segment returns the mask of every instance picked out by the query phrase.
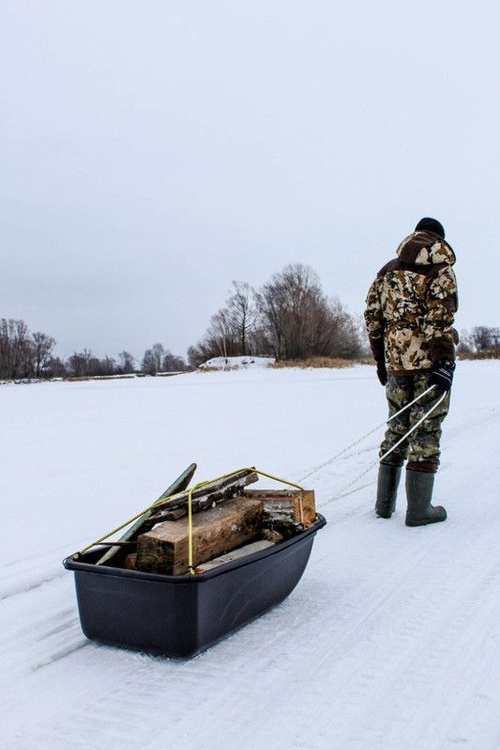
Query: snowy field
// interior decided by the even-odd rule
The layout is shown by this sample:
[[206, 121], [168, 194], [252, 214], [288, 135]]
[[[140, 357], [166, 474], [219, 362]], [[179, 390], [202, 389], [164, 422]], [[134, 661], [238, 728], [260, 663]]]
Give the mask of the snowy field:
[[385, 397], [370, 366], [335, 371], [263, 370], [187, 374], [169, 378], [0, 386], [1, 608], [1, 688], [0, 747], [10, 750], [154, 750], [158, 748], [218, 750], [399, 750], [457, 748], [496, 750], [500, 747], [500, 466], [499, 362], [465, 362], [457, 368], [450, 415], [444, 425], [442, 466], [436, 480], [435, 501], [448, 507], [448, 522], [410, 530], [404, 526], [404, 495], [392, 520], [377, 519], [373, 512], [376, 468], [360, 480], [361, 490], [345, 494], [345, 486], [374, 461], [381, 430], [306, 480], [329, 524], [318, 533], [304, 577], [288, 600], [192, 661], [174, 661], [87, 642], [79, 627], [72, 573], [65, 571], [60, 560], [156, 499], [189, 462], [198, 462], [197, 482], [249, 464], [296, 481], [385, 419]]

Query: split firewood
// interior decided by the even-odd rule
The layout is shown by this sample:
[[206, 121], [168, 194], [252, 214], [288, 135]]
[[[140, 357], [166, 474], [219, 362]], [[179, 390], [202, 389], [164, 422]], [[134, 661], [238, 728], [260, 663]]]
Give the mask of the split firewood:
[[274, 517], [264, 513], [261, 532], [261, 537], [267, 539], [278, 539], [282, 541], [290, 538], [304, 531], [305, 529], [304, 525], [289, 520], [285, 518]]
[[123, 563], [123, 567], [128, 570], [135, 570], [136, 568], [136, 562], [137, 554], [135, 553], [130, 553], [130, 554], [126, 556]]
[[284, 537], [283, 534], [276, 530], [269, 528], [263, 528], [260, 535], [262, 539], [269, 542], [274, 544], [278, 544], [279, 542], [283, 541]]
[[263, 503], [264, 511], [268, 517], [283, 521], [290, 521], [296, 524], [300, 524], [306, 528], [313, 524], [316, 518], [315, 499], [314, 491], [310, 490], [303, 490], [282, 489], [278, 490], [244, 490], [243, 496], [258, 499]]
[[[208, 509], [225, 500], [241, 495], [244, 488], [250, 484], [258, 481], [258, 474], [249, 470], [245, 470], [233, 474], [221, 480], [214, 481], [192, 492], [192, 512], [197, 513], [202, 510]], [[166, 501], [158, 506], [159, 510], [155, 507], [155, 513], [146, 520], [149, 527], [164, 521], [174, 521], [188, 514], [188, 492], [184, 492]]]

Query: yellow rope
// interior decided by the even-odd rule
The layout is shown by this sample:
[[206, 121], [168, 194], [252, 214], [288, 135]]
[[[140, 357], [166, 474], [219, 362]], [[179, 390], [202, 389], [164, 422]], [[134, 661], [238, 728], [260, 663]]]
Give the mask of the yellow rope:
[[151, 510], [157, 505], [161, 504], [178, 496], [184, 494], [185, 490], [157, 500], [141, 511], [114, 529], [97, 539], [93, 542], [80, 550], [74, 555], [74, 559], [98, 544], [116, 533], [140, 518], [144, 514]]
[[[258, 469], [254, 467], [246, 467], [222, 475], [214, 479], [204, 481], [197, 484], [188, 490], [188, 570], [191, 575], [195, 574], [193, 563], [193, 536], [192, 513], [192, 495], [194, 491], [214, 482], [222, 480], [242, 471], [246, 471], [253, 472], [271, 479], [296, 488], [303, 492], [303, 487], [287, 480], [282, 479]], [[114, 529], [80, 550], [74, 556], [75, 560], [82, 554], [127, 526], [155, 507], [185, 493], [185, 490], [156, 501], [143, 510]]]
[[193, 537], [192, 514], [192, 497], [193, 489], [189, 490], [188, 497], [188, 571], [190, 575], [194, 575], [195, 573], [193, 565]]

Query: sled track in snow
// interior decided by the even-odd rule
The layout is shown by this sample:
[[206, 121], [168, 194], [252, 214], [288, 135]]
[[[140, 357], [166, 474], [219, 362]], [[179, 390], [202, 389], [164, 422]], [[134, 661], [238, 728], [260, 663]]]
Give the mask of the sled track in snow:
[[28, 556], [20, 560], [4, 564], [0, 577], [0, 601], [31, 591], [64, 576], [64, 570], [61, 564], [62, 558], [68, 547], [58, 547], [48, 551]]

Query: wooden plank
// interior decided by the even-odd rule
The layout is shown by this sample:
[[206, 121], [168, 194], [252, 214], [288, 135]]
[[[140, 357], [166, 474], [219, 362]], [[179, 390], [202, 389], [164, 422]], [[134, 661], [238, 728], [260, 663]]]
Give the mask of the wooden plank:
[[[258, 474], [250, 469], [246, 469], [241, 471], [233, 473], [222, 479], [212, 481], [193, 491], [192, 496], [193, 500], [223, 491], [232, 487], [243, 487], [258, 481]], [[186, 491], [181, 493], [174, 498], [168, 499], [165, 502], [157, 504], [159, 510], [181, 507], [187, 503], [189, 493]]]
[[[235, 498], [193, 517], [193, 563], [195, 567], [211, 559], [231, 551], [256, 538], [260, 530], [263, 511], [263, 507], [260, 501], [249, 498]], [[188, 524], [183, 521], [167, 521], [160, 524], [150, 531], [139, 536], [138, 540], [136, 566], [140, 570], [177, 575], [186, 573], [188, 569]]]
[[[194, 513], [210, 508], [216, 504], [234, 496], [238, 496], [247, 485], [258, 481], [257, 473], [246, 470], [234, 474], [224, 479], [206, 485], [192, 492], [192, 509]], [[162, 504], [161, 509], [153, 514], [148, 521], [149, 525], [168, 520], [176, 520], [188, 514], [188, 493], [186, 492]]]
[[313, 524], [316, 516], [315, 501], [314, 490], [287, 490], [245, 490], [242, 496], [258, 499], [263, 503], [264, 511], [270, 516], [274, 518], [284, 520], [288, 519], [295, 523], [301, 524], [307, 527]]
[[198, 573], [207, 572], [230, 562], [243, 559], [247, 556], [276, 545], [273, 542], [263, 539], [254, 542], [243, 546], [228, 553], [203, 563], [196, 568], [195, 572]]
[[[158, 499], [155, 504], [161, 503], [164, 499], [175, 493], [183, 491], [189, 484], [194, 474], [197, 467], [196, 463], [191, 463], [162, 494]], [[135, 540], [139, 534], [145, 522], [155, 511], [151, 509], [144, 514], [120, 537], [119, 541]], [[100, 565], [107, 563], [121, 548], [120, 545], [115, 545], [104, 554], [95, 564]]]

